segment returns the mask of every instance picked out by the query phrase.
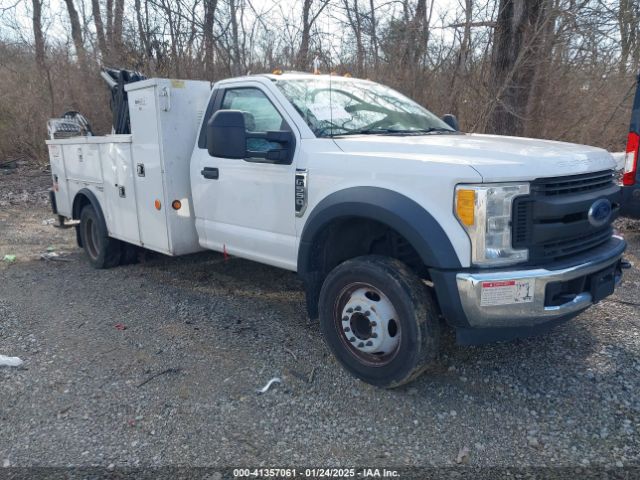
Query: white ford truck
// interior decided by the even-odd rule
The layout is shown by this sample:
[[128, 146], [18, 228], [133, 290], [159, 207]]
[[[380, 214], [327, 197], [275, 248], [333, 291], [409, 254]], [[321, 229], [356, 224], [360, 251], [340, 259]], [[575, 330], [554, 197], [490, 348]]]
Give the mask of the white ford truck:
[[292, 74], [245, 76], [216, 82], [151, 79], [126, 84], [131, 134], [74, 137], [47, 141], [53, 178], [52, 207], [64, 223], [76, 225], [78, 242], [95, 268], [113, 267], [126, 260], [136, 246], [175, 256], [210, 249], [297, 272], [304, 282], [309, 318], [319, 319], [324, 339], [342, 365], [355, 376], [376, 386], [395, 387], [413, 380], [437, 355], [441, 319], [456, 329], [460, 343], [504, 340], [538, 332], [572, 317], [611, 294], [621, 278], [622, 255], [626, 244], [611, 228], [620, 204], [620, 188], [613, 180], [614, 159], [603, 149], [552, 141], [461, 133], [453, 116], [438, 117], [396, 91], [370, 81], [335, 76]]

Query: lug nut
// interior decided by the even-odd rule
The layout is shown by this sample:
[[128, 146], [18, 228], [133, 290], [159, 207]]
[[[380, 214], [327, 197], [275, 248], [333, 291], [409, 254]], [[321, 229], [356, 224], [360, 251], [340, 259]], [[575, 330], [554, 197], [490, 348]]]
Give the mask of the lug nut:
[[361, 341], [358, 345], [359, 349], [360, 348], [364, 347], [364, 343], [362, 342]]
[[369, 311], [365, 311], [364, 314], [365, 316], [369, 317], [371, 314], [371, 312]]
[[342, 321], [345, 322], [349, 321], [349, 316], [344, 316], [343, 318], [342, 316]]
[[373, 344], [373, 342], [371, 341], [367, 341], [366, 344], [366, 346], [372, 346]]
[[353, 313], [353, 308], [350, 308], [346, 310], [346, 313]]
[[378, 336], [378, 334], [374, 332], [374, 333], [371, 334], [371, 338], [377, 338]]
[[375, 321], [371, 321], [370, 324], [372, 327], [376, 327], [377, 326], [377, 322]]
[[347, 332], [351, 331], [350, 330], [350, 328], [348, 327], [344, 327], [344, 331]]
[[359, 311], [358, 312], [362, 310], [362, 307], [360, 306], [356, 306], [355, 309], [355, 311]]
[[355, 343], [356, 339], [355, 337], [351, 337], [350, 336], [349, 341], [353, 343], [354, 341]]

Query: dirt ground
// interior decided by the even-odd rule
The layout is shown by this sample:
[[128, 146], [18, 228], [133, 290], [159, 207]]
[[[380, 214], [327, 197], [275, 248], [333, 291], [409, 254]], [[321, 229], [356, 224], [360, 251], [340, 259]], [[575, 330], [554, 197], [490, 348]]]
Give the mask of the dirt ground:
[[[640, 236], [635, 222], [619, 222], [630, 245], [626, 256], [633, 264], [616, 294], [543, 337], [475, 347], [456, 346], [451, 332], [446, 333], [438, 366], [404, 389], [382, 391], [353, 379], [338, 366], [323, 342], [317, 325], [306, 318], [302, 288], [295, 274], [210, 252], [176, 259], [150, 254], [137, 264], [101, 271], [92, 270], [77, 247], [73, 230], [53, 229], [45, 194], [48, 178], [41, 172], [29, 180], [29, 188], [21, 189], [21, 169], [0, 175], [0, 354], [18, 356], [26, 362], [21, 368], [0, 368], [0, 465], [7, 467], [95, 466], [104, 468], [177, 466], [242, 467], [410, 466], [439, 467], [453, 466], [618, 468], [640, 466], [640, 277], [637, 271]], [[255, 392], [275, 376], [283, 380], [263, 395]], [[49, 252], [60, 255], [46, 261], [40, 256]], [[1, 260], [7, 255], [16, 255], [15, 261]]]

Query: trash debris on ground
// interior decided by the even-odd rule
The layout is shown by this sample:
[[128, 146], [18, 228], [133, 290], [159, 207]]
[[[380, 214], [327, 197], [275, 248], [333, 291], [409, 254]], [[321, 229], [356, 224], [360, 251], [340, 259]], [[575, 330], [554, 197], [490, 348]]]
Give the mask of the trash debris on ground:
[[156, 378], [165, 374], [173, 373], [177, 373], [181, 372], [181, 368], [175, 368], [171, 367], [164, 370], [155, 374], [154, 374], [136, 386], [139, 388], [150, 382], [152, 380]]
[[257, 393], [260, 394], [267, 392], [274, 383], [282, 383], [281, 379], [279, 377], [275, 377], [271, 379], [270, 379], [266, 385], [261, 389], [257, 390]]
[[465, 446], [459, 452], [456, 458], [456, 463], [459, 464], [467, 464], [469, 461], [469, 456], [470, 452], [469, 448]]
[[51, 225], [55, 223], [55, 219], [54, 218], [50, 218], [42, 221], [42, 225], [46, 226], [47, 225]]
[[123, 331], [126, 330], [127, 326], [122, 323], [118, 323], [114, 325], [117, 330]]
[[13, 367], [18, 367], [24, 364], [24, 361], [17, 357], [9, 357], [4, 355], [0, 355], [0, 367], [2, 366]]
[[7, 254], [3, 256], [3, 261], [10, 263], [15, 262], [16, 258], [16, 255], [11, 254]]
[[70, 259], [66, 258], [65, 258], [60, 254], [56, 252], [52, 251], [48, 251], [50, 252], [40, 254], [40, 258], [41, 260], [50, 261], [58, 261], [67, 262], [71, 261]]
[[297, 378], [305, 383], [309, 384], [312, 383], [315, 377], [316, 367], [314, 366], [311, 370], [311, 372], [307, 374], [296, 370], [291, 368], [287, 369], [288, 373]]

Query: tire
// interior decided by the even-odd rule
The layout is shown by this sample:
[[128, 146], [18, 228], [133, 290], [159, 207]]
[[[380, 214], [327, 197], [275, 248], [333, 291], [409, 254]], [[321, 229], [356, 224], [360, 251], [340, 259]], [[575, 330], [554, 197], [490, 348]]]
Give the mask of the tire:
[[79, 229], [83, 247], [91, 265], [97, 269], [102, 269], [114, 267], [120, 264], [121, 254], [121, 242], [108, 236], [108, 232], [104, 223], [98, 216], [92, 205], [86, 205], [81, 212]]
[[346, 260], [329, 273], [322, 286], [319, 301], [320, 327], [326, 342], [344, 368], [356, 377], [367, 383], [384, 388], [394, 388], [409, 383], [419, 376], [429, 364], [437, 358], [440, 332], [438, 313], [435, 300], [422, 281], [402, 262], [388, 257], [372, 255]]

